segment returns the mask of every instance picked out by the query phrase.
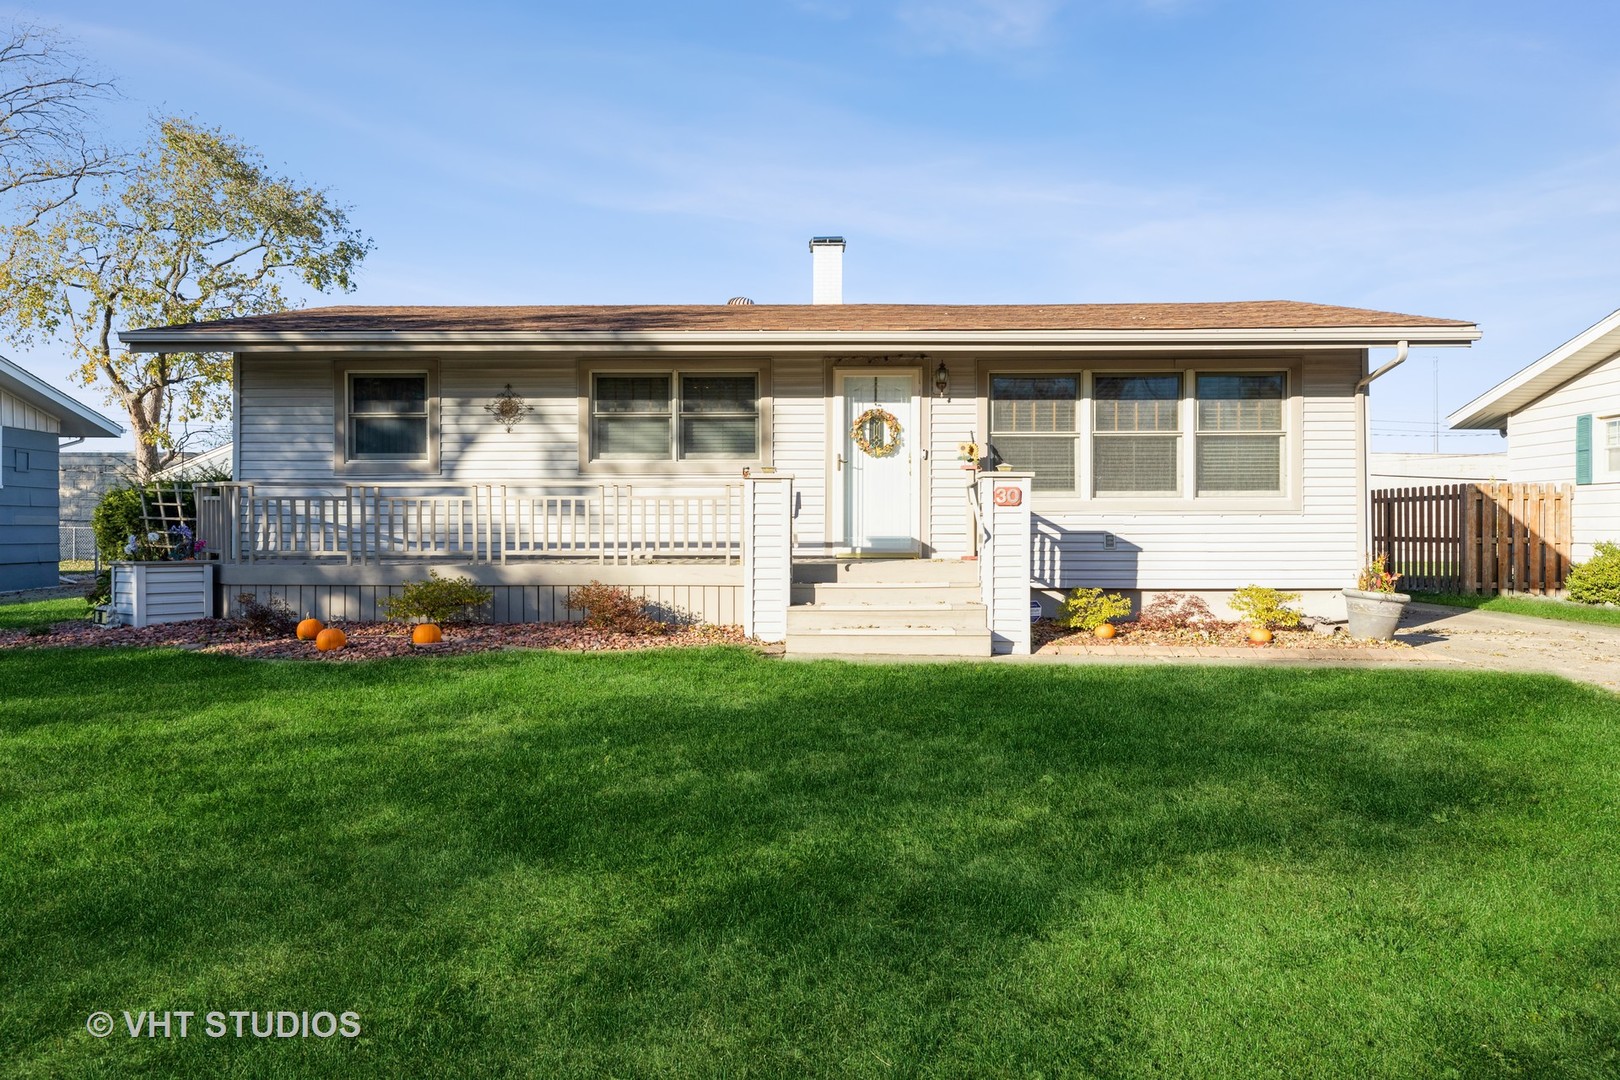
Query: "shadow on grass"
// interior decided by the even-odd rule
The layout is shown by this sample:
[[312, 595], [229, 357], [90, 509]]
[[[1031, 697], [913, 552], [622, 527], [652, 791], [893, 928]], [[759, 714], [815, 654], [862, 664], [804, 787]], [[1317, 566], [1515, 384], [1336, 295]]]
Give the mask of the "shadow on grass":
[[[676, 655], [510, 656], [338, 666], [255, 664], [176, 653], [28, 653], [0, 660], [6, 910], [16, 914], [0, 953], [11, 979], [0, 1037], [41, 1064], [88, 1069], [94, 1053], [129, 1071], [392, 1073], [567, 1073], [1120, 1071], [1121, 1054], [1163, 1063], [1163, 1038], [1140, 1011], [1173, 969], [1132, 943], [1162, 939], [1167, 908], [1192, 897], [1226, 914], [1220, 890], [1258, 888], [1257, 877], [1396, 880], [1491, 855], [1456, 826], [1538, 813], [1544, 781], [1501, 746], [1502, 734], [1561, 708], [1603, 709], [1608, 699], [1555, 682], [1409, 673], [778, 665], [730, 649]], [[67, 1035], [91, 1008], [358, 1008], [370, 1037], [348, 1045], [99, 1044]], [[1090, 932], [1099, 950], [1126, 956], [1029, 971], [1031, 952]], [[1061, 1008], [1020, 998], [1064, 971], [1075, 980]], [[1287, 919], [1297, 898], [1267, 896]]]

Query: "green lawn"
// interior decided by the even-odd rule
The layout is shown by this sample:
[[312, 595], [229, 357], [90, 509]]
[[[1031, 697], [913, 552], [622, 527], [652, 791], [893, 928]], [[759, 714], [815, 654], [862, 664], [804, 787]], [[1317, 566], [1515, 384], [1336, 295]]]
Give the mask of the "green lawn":
[[1512, 596], [1427, 593], [1413, 592], [1411, 597], [1418, 602], [1470, 608], [1549, 619], [1620, 626], [1620, 608], [1583, 604], [1562, 600]]
[[88, 614], [89, 606], [85, 600], [79, 597], [66, 598], [18, 603], [0, 604], [0, 629], [24, 629], [49, 626], [58, 622], [83, 618]]
[[[1614, 1077], [1620, 1068], [1620, 699], [1555, 679], [1428, 672], [954, 665], [898, 667], [784, 663], [718, 648], [700, 652], [605, 655], [504, 654], [349, 665], [252, 663], [174, 651], [33, 651], [0, 655], [0, 1043], [10, 1076], [625, 1076]], [[356, 1010], [358, 1040], [222, 1038], [154, 1039], [86, 1034], [92, 1010]]]

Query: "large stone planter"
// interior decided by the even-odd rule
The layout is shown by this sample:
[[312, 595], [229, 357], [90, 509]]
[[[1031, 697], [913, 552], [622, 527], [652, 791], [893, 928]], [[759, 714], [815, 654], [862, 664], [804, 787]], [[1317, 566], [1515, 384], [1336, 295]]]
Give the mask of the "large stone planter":
[[1347, 631], [1350, 637], [1359, 639], [1392, 640], [1404, 607], [1412, 600], [1408, 594], [1364, 591], [1353, 589], [1343, 589], [1348, 616]]
[[214, 564], [188, 561], [181, 562], [114, 563], [111, 567], [111, 603], [109, 607], [110, 620], [121, 625], [136, 627], [213, 617]]

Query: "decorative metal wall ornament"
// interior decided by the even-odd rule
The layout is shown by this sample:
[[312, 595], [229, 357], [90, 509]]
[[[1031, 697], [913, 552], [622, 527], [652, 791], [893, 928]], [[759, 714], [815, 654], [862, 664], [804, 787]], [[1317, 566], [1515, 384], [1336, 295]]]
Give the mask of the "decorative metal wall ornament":
[[515, 425], [519, 423], [529, 414], [533, 412], [533, 407], [527, 404], [523, 398], [513, 390], [511, 384], [507, 384], [504, 391], [493, 398], [484, 408], [490, 413], [497, 423], [504, 425], [506, 433], [510, 433]]

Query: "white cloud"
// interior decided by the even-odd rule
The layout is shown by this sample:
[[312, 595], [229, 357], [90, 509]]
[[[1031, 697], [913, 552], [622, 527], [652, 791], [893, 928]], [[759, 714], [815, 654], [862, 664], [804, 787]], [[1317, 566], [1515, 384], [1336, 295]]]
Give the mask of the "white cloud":
[[895, 15], [919, 47], [932, 51], [962, 51], [982, 53], [1033, 48], [1042, 42], [1052, 21], [1063, 5], [1059, 0], [902, 0]]

